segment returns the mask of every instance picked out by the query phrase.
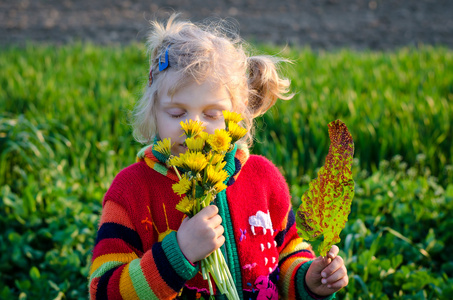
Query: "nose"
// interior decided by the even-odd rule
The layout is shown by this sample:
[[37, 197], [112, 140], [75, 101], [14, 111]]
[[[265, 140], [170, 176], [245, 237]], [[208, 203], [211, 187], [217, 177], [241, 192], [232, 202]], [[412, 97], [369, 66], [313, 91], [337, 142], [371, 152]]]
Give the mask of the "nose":
[[198, 121], [202, 123], [203, 123], [201, 119], [201, 115], [199, 114], [191, 114], [193, 115], [188, 115], [187, 117], [187, 121], [189, 120]]

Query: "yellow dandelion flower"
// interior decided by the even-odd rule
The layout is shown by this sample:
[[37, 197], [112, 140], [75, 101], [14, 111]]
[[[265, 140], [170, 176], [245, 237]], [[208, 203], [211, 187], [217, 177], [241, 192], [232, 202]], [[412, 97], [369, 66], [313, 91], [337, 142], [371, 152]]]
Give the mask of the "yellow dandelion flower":
[[242, 120], [243, 120], [242, 116], [238, 113], [230, 111], [225, 110], [223, 111], [222, 112], [224, 117], [225, 123], [226, 124], [230, 123], [228, 122], [233, 122], [238, 123]]
[[229, 134], [226, 130], [220, 129], [216, 129], [214, 134], [209, 136], [207, 143], [212, 147], [213, 151], [218, 152], [225, 152], [229, 150], [231, 141], [232, 140]]
[[179, 182], [173, 184], [172, 187], [173, 191], [180, 196], [184, 195], [185, 194], [191, 189], [192, 185], [190, 180], [184, 175], [183, 175], [180, 180]]
[[195, 137], [187, 138], [185, 141], [186, 144], [188, 149], [194, 151], [200, 151], [203, 149], [205, 141], [203, 138], [197, 136]]
[[216, 165], [224, 160], [224, 155], [219, 153], [215, 153], [209, 152], [207, 155], [207, 159], [212, 165]]
[[204, 142], [206, 142], [209, 136], [209, 134], [207, 132], [203, 131], [202, 131], [198, 133], [197, 138], [199, 138], [203, 139]]
[[174, 166], [179, 168], [183, 168], [184, 166], [184, 160], [179, 156], [175, 156], [171, 158], [170, 157], [169, 164], [170, 166]]
[[166, 156], [170, 156], [171, 154], [171, 146], [172, 146], [170, 138], [166, 138], [161, 141], [159, 141], [155, 144], [153, 145], [153, 149], [158, 152]]
[[232, 143], [234, 143], [243, 137], [247, 132], [247, 130], [236, 123], [232, 122], [229, 122], [228, 125], [228, 131], [230, 135], [232, 138]]
[[202, 122], [198, 121], [189, 120], [187, 121], [186, 119], [186, 122], [181, 121], [180, 123], [181, 127], [183, 130], [185, 135], [189, 138], [195, 136], [201, 132], [205, 129], [205, 126], [203, 126]]
[[184, 154], [180, 155], [180, 157], [183, 162], [183, 168], [191, 171], [197, 173], [204, 169], [208, 163], [206, 156], [203, 153], [199, 152], [190, 151], [186, 151]]
[[187, 215], [193, 214], [192, 213], [192, 212], [194, 205], [194, 201], [190, 200], [188, 197], [184, 197], [184, 198], [180, 200], [180, 202], [176, 205], [176, 209]]
[[207, 180], [208, 184], [213, 185], [215, 185], [220, 182], [224, 182], [228, 176], [228, 174], [225, 170], [221, 169], [220, 170], [216, 170], [216, 167], [212, 166], [208, 166], [206, 172]]
[[218, 171], [224, 169], [225, 165], [226, 165], [226, 161], [220, 161], [222, 162], [218, 162], [215, 166], [215, 170]]
[[227, 188], [227, 185], [222, 182], [218, 182], [214, 187], [215, 191], [218, 193]]

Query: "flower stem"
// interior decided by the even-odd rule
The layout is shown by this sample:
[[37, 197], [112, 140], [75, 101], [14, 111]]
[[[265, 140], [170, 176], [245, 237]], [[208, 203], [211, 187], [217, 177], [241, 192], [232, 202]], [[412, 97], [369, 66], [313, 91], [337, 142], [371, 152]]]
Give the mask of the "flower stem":
[[208, 278], [209, 284], [211, 284], [210, 280], [210, 276], [214, 279], [219, 291], [223, 294], [229, 299], [239, 299], [239, 297], [232, 277], [222, 253], [219, 248], [206, 258], [202, 260], [202, 274], [206, 273]]
[[179, 180], [181, 180], [181, 177], [179, 172], [176, 167], [177, 166], [172, 165], [174, 166], [172, 166]]

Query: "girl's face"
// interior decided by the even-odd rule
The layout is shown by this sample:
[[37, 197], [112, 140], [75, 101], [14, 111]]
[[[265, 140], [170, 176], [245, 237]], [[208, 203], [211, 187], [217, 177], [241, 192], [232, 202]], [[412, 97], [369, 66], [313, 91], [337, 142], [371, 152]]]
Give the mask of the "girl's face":
[[[229, 94], [224, 86], [214, 84], [211, 80], [207, 80], [201, 84], [194, 82], [186, 86], [181, 88], [171, 97], [168, 94], [169, 85], [164, 84], [157, 103], [156, 110], [157, 128], [160, 139], [170, 138], [173, 145], [171, 151], [174, 156], [184, 152], [188, 149], [182, 145], [186, 137], [181, 129], [180, 122], [188, 120], [201, 121], [206, 128], [205, 131], [211, 134], [217, 129], [224, 129], [225, 127], [222, 110], [232, 110], [233, 106]], [[173, 72], [166, 75], [167, 82], [174, 82], [175, 75]]]

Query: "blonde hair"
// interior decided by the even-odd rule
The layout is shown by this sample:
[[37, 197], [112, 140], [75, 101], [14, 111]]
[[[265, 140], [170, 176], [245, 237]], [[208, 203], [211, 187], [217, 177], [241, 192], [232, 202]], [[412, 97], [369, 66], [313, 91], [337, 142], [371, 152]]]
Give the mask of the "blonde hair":
[[[278, 98], [286, 100], [292, 98], [293, 94], [288, 94], [290, 81], [279, 76], [277, 69], [277, 63], [287, 60], [265, 55], [248, 57], [244, 49], [246, 44], [235, 34], [227, 29], [223, 24], [217, 23], [203, 26], [194, 24], [189, 21], [177, 20], [178, 14], [172, 14], [165, 25], [156, 21], [151, 22], [152, 29], [148, 37], [147, 44], [148, 54], [150, 58], [150, 67], [152, 71], [152, 84], [146, 87], [142, 96], [136, 105], [132, 113], [133, 136], [139, 143], [150, 143], [157, 134], [155, 106], [159, 96], [159, 91], [166, 79], [167, 70], [174, 70], [181, 74], [169, 90], [172, 95], [182, 87], [192, 82], [202, 83], [208, 78], [226, 87], [230, 95], [234, 111], [241, 113], [244, 118], [243, 124], [249, 133], [241, 140], [250, 146], [252, 142], [253, 130], [253, 119], [263, 114], [274, 105]], [[167, 50], [168, 52], [169, 68], [159, 71], [159, 58], [164, 57]]]

